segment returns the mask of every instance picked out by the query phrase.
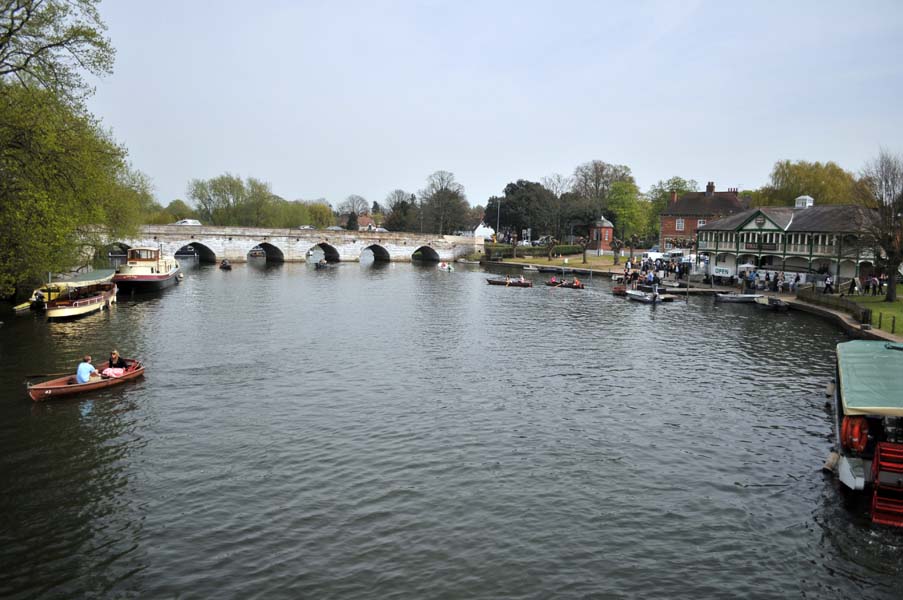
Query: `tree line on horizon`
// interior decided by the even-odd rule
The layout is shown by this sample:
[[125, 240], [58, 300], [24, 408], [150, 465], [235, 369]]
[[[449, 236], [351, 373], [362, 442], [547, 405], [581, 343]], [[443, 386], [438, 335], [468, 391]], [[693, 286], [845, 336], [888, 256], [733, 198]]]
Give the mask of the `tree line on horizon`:
[[[128, 161], [128, 153], [87, 109], [85, 101], [92, 91], [82, 73], [100, 77], [112, 72], [115, 52], [97, 8], [100, 0], [21, 0], [0, 4], [0, 279], [0, 297], [9, 297], [41, 280], [49, 272], [62, 272], [89, 263], [93, 254], [107, 242], [98, 232], [126, 236], [135, 233], [140, 224], [171, 223], [182, 218], [198, 218], [208, 224], [268, 227], [327, 226], [341, 223], [351, 228], [366, 215], [388, 230], [442, 234], [472, 229], [482, 221], [514, 236], [529, 228], [534, 237], [585, 235], [593, 222], [604, 217], [614, 224], [616, 237], [652, 240], [657, 237], [658, 217], [673, 192], [682, 194], [699, 190], [697, 181], [676, 176], [661, 180], [641, 192], [628, 166], [594, 160], [578, 165], [570, 175], [553, 174], [538, 181], [516, 178], [483, 205], [470, 206], [463, 186], [451, 172], [439, 170], [428, 176], [423, 189], [413, 192], [395, 188], [380, 203], [352, 194], [334, 208], [324, 201], [286, 200], [274, 194], [268, 182], [226, 174], [208, 180], [196, 179], [188, 183], [187, 201], [177, 198], [164, 207], [154, 198], [151, 180]], [[856, 203], [877, 209], [879, 225], [871, 232], [876, 244], [885, 251], [887, 268], [903, 260], [903, 158], [883, 149], [855, 175], [833, 162], [776, 161], [768, 185], [740, 193], [754, 206], [790, 206], [799, 195], [812, 195], [819, 205]]]

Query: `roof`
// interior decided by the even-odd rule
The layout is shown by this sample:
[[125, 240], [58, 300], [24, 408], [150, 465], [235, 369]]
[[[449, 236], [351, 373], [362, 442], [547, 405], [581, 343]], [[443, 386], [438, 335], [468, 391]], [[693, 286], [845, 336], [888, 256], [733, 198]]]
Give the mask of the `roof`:
[[600, 219], [596, 221], [594, 226], [598, 228], [614, 228], [613, 223], [603, 217], [603, 218]]
[[836, 348], [839, 379], [838, 388], [843, 404], [844, 413], [848, 415], [866, 415], [903, 416], [903, 344], [895, 344], [883, 341], [869, 341], [857, 340], [838, 344]]
[[79, 275], [63, 280], [55, 281], [51, 283], [61, 286], [76, 287], [86, 287], [110, 281], [115, 274], [115, 270], [111, 269], [106, 269], [102, 270], [96, 270], [79, 274]]
[[692, 192], [685, 194], [661, 211], [660, 215], [728, 215], [743, 210], [743, 205], [737, 196], [736, 192], [713, 192], [711, 196], [704, 192]]
[[874, 216], [874, 210], [859, 206], [849, 205], [826, 205], [807, 208], [777, 207], [764, 207], [746, 210], [716, 221], [709, 222], [697, 229], [704, 231], [736, 231], [760, 212], [785, 232], [849, 232], [861, 230]]

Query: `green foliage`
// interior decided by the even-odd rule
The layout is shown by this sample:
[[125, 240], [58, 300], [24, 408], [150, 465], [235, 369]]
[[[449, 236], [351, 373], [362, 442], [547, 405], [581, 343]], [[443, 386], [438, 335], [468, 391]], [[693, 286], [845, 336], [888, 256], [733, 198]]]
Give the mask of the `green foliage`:
[[616, 231], [623, 237], [642, 232], [646, 225], [646, 213], [639, 197], [639, 191], [635, 184], [631, 182], [619, 181], [612, 184], [609, 196], [608, 207]]
[[[514, 247], [510, 244], [492, 244], [488, 243], [484, 245], [484, 250], [487, 256], [508, 258], [514, 256]], [[517, 256], [523, 257], [530, 256], [540, 256], [545, 257], [549, 254], [549, 250], [547, 246], [517, 246]], [[578, 245], [557, 245], [552, 248], [552, 254], [566, 256], [580, 254], [583, 252], [583, 247]]]
[[635, 184], [630, 168], [624, 165], [611, 164], [598, 160], [594, 160], [578, 166], [574, 171], [572, 191], [577, 195], [574, 211], [580, 220], [587, 223], [595, 220], [606, 213], [608, 209], [609, 195], [613, 184], [619, 181]]
[[853, 204], [861, 194], [861, 185], [854, 175], [831, 161], [825, 163], [817, 162], [783, 160], [776, 162], [771, 174], [770, 183], [759, 190], [755, 198], [755, 206], [793, 206], [795, 198], [804, 195], [808, 195], [814, 198], [817, 205], [834, 205]]
[[[487, 220], [492, 223], [499, 221], [500, 229], [513, 232], [520, 236], [523, 229], [531, 228], [534, 237], [546, 234], [552, 229], [553, 219], [552, 207], [556, 201], [555, 195], [539, 183], [523, 180], [507, 184], [504, 190], [504, 197], [491, 197], [487, 203], [487, 207], [485, 212]], [[501, 207], [501, 214], [497, 213]]]
[[87, 94], [89, 88], [81, 77], [82, 70], [98, 76], [112, 72], [115, 51], [104, 34], [106, 28], [96, 8], [99, 0], [10, 0], [0, 2], [0, 81], [51, 91], [56, 97], [73, 105]]
[[352, 212], [348, 214], [347, 221], [345, 227], [346, 230], [352, 231], [356, 231], [359, 229], [359, 225], [357, 213]]
[[45, 277], [48, 271], [59, 272], [90, 261], [92, 248], [103, 244], [102, 230], [91, 226], [106, 226], [113, 235], [133, 233], [137, 225], [142, 207], [152, 203], [148, 182], [143, 175], [130, 169], [125, 160], [125, 151], [110, 140], [91, 117], [48, 91], [0, 82], [0, 240], [0, 295], [7, 296], [17, 287]]

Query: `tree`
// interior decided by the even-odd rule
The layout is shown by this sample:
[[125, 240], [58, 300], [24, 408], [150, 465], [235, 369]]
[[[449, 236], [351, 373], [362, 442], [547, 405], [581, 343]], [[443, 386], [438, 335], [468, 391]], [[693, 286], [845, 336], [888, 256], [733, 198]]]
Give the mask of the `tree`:
[[187, 218], [196, 218], [195, 211], [181, 199], [175, 199], [169, 203], [165, 209], [165, 211], [172, 220], [171, 222]]
[[100, 0], [1, 0], [0, 5], [0, 80], [14, 81], [25, 87], [47, 89], [65, 101], [77, 101], [88, 94], [89, 89], [80, 73], [86, 71], [98, 77], [112, 72], [115, 51], [104, 34], [106, 28], [96, 8]]
[[615, 237], [611, 240], [610, 246], [613, 252], [614, 258], [613, 264], [618, 266], [620, 259], [620, 253], [624, 246], [624, 242], [619, 239]]
[[634, 183], [619, 181], [612, 184], [609, 196], [609, 208], [615, 228], [622, 238], [642, 231], [645, 224], [645, 214], [639, 200], [639, 191]]
[[344, 229], [351, 231], [357, 231], [359, 228], [358, 215], [354, 212], [350, 212], [348, 215], [346, 224]]
[[572, 189], [586, 205], [585, 210], [588, 209], [592, 220], [604, 215], [607, 208], [608, 199], [611, 186], [615, 181], [635, 182], [628, 166], [611, 164], [598, 160], [593, 160], [576, 167], [573, 177], [573, 185]]
[[524, 229], [531, 228], [535, 234], [544, 234], [552, 229], [552, 217], [550, 209], [556, 200], [553, 194], [539, 183], [522, 180], [507, 184], [504, 190], [504, 197], [490, 197], [485, 213], [487, 220], [492, 220], [492, 216], [498, 216], [499, 202], [504, 209], [498, 219], [500, 228], [506, 229], [518, 234]]
[[358, 195], [349, 195], [344, 202], [339, 205], [338, 211], [343, 214], [354, 213], [357, 215], [364, 215], [368, 214], [368, 203], [366, 199]]
[[903, 157], [881, 149], [878, 156], [867, 163], [861, 173], [859, 193], [863, 204], [875, 207], [875, 217], [866, 227], [869, 236], [882, 252], [882, 264], [888, 276], [888, 288], [885, 301], [892, 302], [897, 300], [896, 285], [898, 271], [903, 261]]
[[674, 192], [679, 197], [687, 193], [697, 192], [699, 187], [697, 182], [692, 179], [684, 179], [678, 176], [674, 176], [666, 180], [660, 180], [649, 188], [645, 195], [647, 199], [652, 205], [656, 221], [656, 233], [658, 229], [658, 217], [662, 211], [666, 209]]
[[331, 207], [324, 201], [307, 203], [308, 215], [309, 224], [313, 225], [316, 229], [324, 229], [334, 223], [334, 217]]
[[0, 241], [0, 295], [9, 296], [18, 288], [43, 278], [48, 271], [58, 272], [91, 262], [93, 249], [103, 245], [102, 232], [107, 231], [114, 235], [135, 233], [142, 207], [153, 202], [148, 179], [130, 167], [125, 159], [125, 150], [112, 141], [92, 117], [47, 90], [0, 82]]
[[412, 232], [418, 230], [419, 224], [419, 211], [417, 205], [416, 197], [400, 189], [396, 189], [388, 194], [386, 200], [389, 210], [383, 222], [383, 226], [391, 231], [403, 231]]
[[246, 196], [245, 185], [241, 178], [228, 173], [209, 180], [194, 179], [189, 182], [188, 191], [188, 197], [196, 203], [198, 214], [205, 223], [216, 225], [240, 225], [239, 213]]
[[565, 194], [573, 188], [574, 182], [574, 178], [556, 173], [541, 179], [543, 186], [554, 196], [554, 200], [551, 205], [549, 212], [553, 230], [552, 233], [555, 238], [560, 238], [562, 231], [562, 227], [567, 215], [567, 208], [565, 202]]
[[809, 195], [820, 205], [850, 204], [857, 198], [863, 197], [863, 191], [854, 174], [843, 169], [835, 163], [830, 161], [825, 163], [817, 162], [783, 160], [776, 162], [772, 171], [769, 184], [760, 188], [755, 196], [756, 206], [793, 206], [795, 198], [804, 195]]
[[440, 235], [463, 227], [465, 217], [468, 206], [463, 186], [455, 180], [453, 173], [445, 171], [436, 171], [427, 178], [426, 188], [420, 192], [422, 217], [426, 230]]

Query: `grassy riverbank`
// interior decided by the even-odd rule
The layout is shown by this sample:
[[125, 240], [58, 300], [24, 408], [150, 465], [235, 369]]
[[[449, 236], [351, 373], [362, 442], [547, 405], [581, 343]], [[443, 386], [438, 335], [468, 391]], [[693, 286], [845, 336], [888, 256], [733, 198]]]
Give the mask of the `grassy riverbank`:
[[897, 288], [897, 300], [891, 304], [884, 301], [886, 295], [872, 296], [848, 296], [847, 298], [866, 308], [872, 309], [872, 326], [899, 335], [903, 334], [903, 284], [899, 284]]

